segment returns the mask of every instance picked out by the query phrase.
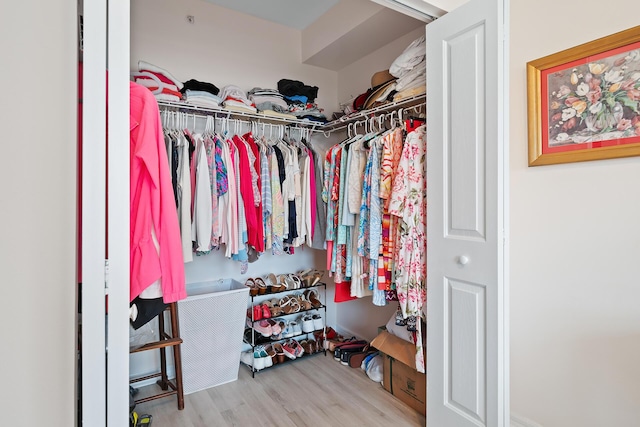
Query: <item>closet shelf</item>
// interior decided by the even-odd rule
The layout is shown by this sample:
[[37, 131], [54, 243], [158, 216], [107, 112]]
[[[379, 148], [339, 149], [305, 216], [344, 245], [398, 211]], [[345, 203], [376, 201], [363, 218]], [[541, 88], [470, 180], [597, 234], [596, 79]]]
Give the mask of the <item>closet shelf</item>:
[[251, 321], [253, 325], [254, 324], [257, 323], [263, 320], [268, 320], [272, 318], [278, 318], [296, 315], [316, 310], [319, 310], [326, 309], [326, 306], [324, 304], [319, 306], [310, 308], [311, 309], [302, 309], [298, 311], [290, 313], [284, 313], [277, 315], [273, 317], [266, 318], [262, 318], [257, 320], [252, 320], [251, 316], [247, 315], [247, 321]]
[[401, 108], [411, 107], [420, 104], [424, 104], [426, 100], [426, 94], [422, 94], [416, 96], [404, 99], [400, 101], [386, 104], [367, 110], [363, 110], [348, 116], [329, 122], [318, 128], [319, 131], [326, 132], [332, 132], [347, 128], [351, 124], [360, 120], [369, 118], [373, 115], [380, 113], [384, 113]]
[[306, 353], [302, 356], [295, 359], [286, 359], [285, 362], [275, 364], [269, 367], [267, 367], [261, 370], [256, 370], [251, 366], [242, 362], [240, 363], [244, 365], [252, 372], [252, 375], [255, 379], [255, 374], [282, 366], [286, 366], [292, 363], [302, 360], [306, 360], [307, 358], [322, 354], [326, 355], [326, 350], [322, 350], [314, 353], [308, 354]]
[[[287, 341], [291, 339], [298, 338], [303, 336], [307, 336], [311, 334], [320, 333], [320, 332], [324, 333], [324, 328], [308, 332], [304, 332], [292, 336], [275, 339], [269, 337], [265, 337], [260, 334], [256, 340], [254, 336], [254, 343], [246, 336], [248, 330], [252, 330], [248, 327], [245, 331], [245, 335], [243, 338], [243, 342], [249, 345], [253, 348], [259, 345], [262, 345]], [[258, 334], [257, 332], [254, 333]]]
[[309, 120], [281, 118], [261, 114], [226, 110], [222, 108], [217, 109], [213, 108], [209, 108], [192, 105], [184, 102], [158, 101], [158, 104], [161, 109], [185, 112], [193, 113], [197, 112], [206, 115], [224, 118], [232, 118], [230, 119], [244, 118], [256, 120], [260, 123], [274, 124], [295, 125], [313, 130], [322, 128], [323, 124], [318, 122], [314, 122]]
[[288, 293], [294, 291], [303, 292], [308, 289], [312, 289], [322, 287], [326, 287], [326, 282], [319, 282], [312, 286], [303, 286], [299, 288], [286, 289], [281, 291], [275, 292], [268, 292], [263, 294], [259, 294], [251, 296], [252, 299], [257, 299], [261, 297], [268, 297], [276, 295]]

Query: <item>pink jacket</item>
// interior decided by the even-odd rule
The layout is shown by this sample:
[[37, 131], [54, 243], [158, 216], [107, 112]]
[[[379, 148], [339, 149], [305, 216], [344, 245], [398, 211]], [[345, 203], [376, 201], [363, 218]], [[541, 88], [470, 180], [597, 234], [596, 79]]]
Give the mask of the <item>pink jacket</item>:
[[[174, 302], [186, 298], [185, 275], [179, 226], [167, 156], [165, 147], [157, 102], [153, 95], [147, 88], [130, 82], [130, 247], [130, 300], [132, 300], [157, 279], [162, 278], [161, 283], [164, 303]], [[154, 226], [159, 247], [157, 251], [152, 239], [151, 231]]]

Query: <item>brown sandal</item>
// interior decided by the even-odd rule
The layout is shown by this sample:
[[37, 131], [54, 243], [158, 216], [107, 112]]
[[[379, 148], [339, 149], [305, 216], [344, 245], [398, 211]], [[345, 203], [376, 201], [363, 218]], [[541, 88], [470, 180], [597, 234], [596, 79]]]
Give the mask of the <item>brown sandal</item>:
[[295, 297], [302, 310], [310, 310], [314, 308], [313, 304], [302, 294], [298, 293], [294, 295], [296, 296]]
[[320, 308], [324, 305], [322, 303], [318, 298], [318, 293], [314, 290], [307, 290], [303, 293], [306, 298], [314, 308]]
[[272, 272], [268, 275], [261, 279], [266, 283], [267, 287], [271, 287], [272, 293], [275, 293], [280, 292], [285, 290], [285, 287], [279, 283], [278, 282], [276, 277]]
[[264, 302], [269, 306], [269, 308], [271, 313], [271, 317], [276, 317], [281, 315], [285, 312], [283, 310], [278, 303], [278, 300], [274, 299], [272, 300]]
[[249, 278], [245, 283], [245, 287], [246, 285], [249, 289], [249, 292], [251, 296], [255, 296], [258, 295], [259, 291], [259, 290], [254, 280], [255, 279]]
[[284, 312], [284, 314], [290, 314], [295, 313], [300, 311], [300, 305], [296, 299], [290, 296], [286, 296], [280, 300], [280, 306]]

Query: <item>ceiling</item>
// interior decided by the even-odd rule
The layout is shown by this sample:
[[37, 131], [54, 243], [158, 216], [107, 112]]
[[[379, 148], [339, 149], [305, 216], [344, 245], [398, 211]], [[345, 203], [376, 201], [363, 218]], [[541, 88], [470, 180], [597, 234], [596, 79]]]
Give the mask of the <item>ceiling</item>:
[[[447, 12], [439, 7], [452, 2], [463, 2], [467, 0], [405, 0], [401, 3], [396, 0], [203, 0], [211, 4], [296, 29], [301, 30], [301, 44], [302, 63], [337, 71], [410, 32], [430, 21], [429, 16], [441, 16]], [[422, 9], [426, 14], [417, 12]]]
[[210, 3], [263, 19], [297, 29], [302, 30], [315, 21], [332, 7], [340, 1], [338, 0], [263, 0], [259, 1], [253, 0], [204, 0]]

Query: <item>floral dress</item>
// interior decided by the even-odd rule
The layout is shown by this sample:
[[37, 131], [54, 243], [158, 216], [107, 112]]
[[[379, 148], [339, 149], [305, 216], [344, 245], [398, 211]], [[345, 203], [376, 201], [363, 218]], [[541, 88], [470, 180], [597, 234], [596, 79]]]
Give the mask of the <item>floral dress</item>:
[[[426, 126], [421, 126], [407, 136], [400, 160], [393, 183], [391, 198], [389, 205], [389, 214], [399, 217], [400, 221], [398, 248], [395, 266], [396, 270], [396, 286], [398, 297], [404, 318], [411, 316], [422, 317], [422, 309], [426, 301], [426, 183], [425, 172], [426, 150]], [[416, 347], [416, 367], [419, 372], [424, 372], [424, 360], [421, 340], [417, 340]], [[417, 336], [421, 337], [421, 322], [417, 321]]]

